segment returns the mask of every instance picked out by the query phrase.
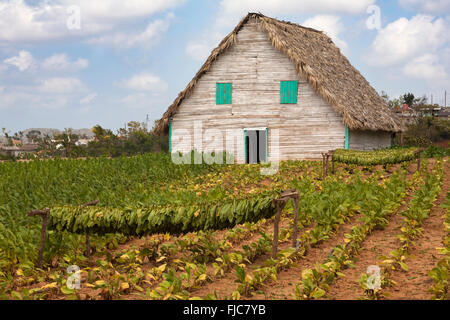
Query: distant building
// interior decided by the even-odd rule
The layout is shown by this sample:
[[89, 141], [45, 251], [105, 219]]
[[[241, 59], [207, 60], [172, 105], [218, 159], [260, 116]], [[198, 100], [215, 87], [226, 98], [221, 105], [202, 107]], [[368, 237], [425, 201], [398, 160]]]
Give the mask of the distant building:
[[88, 145], [90, 141], [95, 140], [93, 139], [79, 139], [76, 143], [75, 141], [75, 145], [78, 146], [86, 146]]
[[420, 113], [411, 108], [406, 104], [401, 105], [403, 106], [397, 106], [395, 109], [396, 114], [401, 118], [404, 125], [408, 125], [416, 123], [420, 115]]
[[441, 110], [437, 113], [437, 117], [441, 118], [448, 119], [450, 118], [450, 107], [446, 107], [448, 108], [442, 108], [442, 110]]
[[5, 155], [9, 155], [13, 157], [19, 157], [20, 155], [34, 153], [38, 149], [38, 145], [34, 144], [26, 144], [20, 146], [16, 145], [10, 146], [0, 146], [0, 153], [4, 154]]
[[435, 107], [431, 108], [425, 108], [420, 110], [422, 116], [425, 117], [427, 116], [438, 117], [439, 113], [441, 112], [443, 108], [439, 106], [436, 105]]

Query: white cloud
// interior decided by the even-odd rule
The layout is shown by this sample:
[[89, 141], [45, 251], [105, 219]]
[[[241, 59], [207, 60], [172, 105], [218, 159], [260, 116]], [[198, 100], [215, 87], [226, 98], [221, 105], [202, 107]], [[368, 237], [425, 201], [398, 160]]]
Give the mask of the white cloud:
[[127, 106], [125, 107], [132, 108], [144, 108], [149, 107], [151, 98], [148, 94], [144, 93], [140, 92], [142, 93], [135, 93], [128, 95], [120, 100], [120, 102]]
[[437, 18], [427, 15], [419, 14], [409, 19], [403, 17], [389, 24], [383, 29], [380, 30], [371, 46], [371, 50], [365, 59], [368, 63], [379, 68], [382, 73], [393, 79], [401, 79], [402, 83], [409, 84], [416, 82], [418, 87], [424, 88], [428, 86], [426, 90], [430, 92], [443, 89], [450, 84], [450, 49], [449, 22], [441, 18]]
[[156, 76], [148, 73], [143, 73], [134, 75], [130, 78], [125, 80], [118, 84], [118, 86], [137, 91], [147, 91], [155, 93], [158, 93], [167, 91], [168, 87], [167, 83]]
[[143, 32], [135, 34], [129, 34], [121, 32], [109, 34], [99, 37], [91, 39], [87, 42], [98, 44], [111, 44], [121, 48], [128, 48], [138, 46], [151, 46], [158, 42], [161, 37], [169, 28], [171, 21], [174, 17], [173, 13], [169, 13], [165, 19], [159, 19], [152, 22], [148, 24], [146, 28]]
[[62, 78], [57, 77], [44, 80], [42, 82], [38, 89], [40, 91], [45, 93], [49, 93], [60, 94], [58, 93], [66, 94], [75, 92], [84, 91], [86, 87], [82, 83], [78, 78]]
[[93, 93], [92, 93], [80, 100], [80, 104], [84, 105], [87, 104], [88, 104], [98, 96], [99, 95], [95, 92]]
[[418, 14], [409, 20], [406, 18], [401, 18], [391, 23], [379, 31], [371, 47], [372, 50], [366, 60], [372, 65], [381, 66], [387, 66], [402, 63], [409, 59], [428, 53], [435, 52], [450, 40], [448, 30], [449, 27], [443, 19], [436, 19], [431, 16]]
[[339, 39], [339, 34], [345, 30], [344, 26], [340, 20], [340, 17], [331, 15], [317, 15], [313, 17], [306, 20], [303, 24], [304, 26], [316, 29], [325, 32], [335, 43], [344, 53], [348, 50], [348, 46], [346, 42], [340, 38]]
[[188, 42], [185, 52], [188, 56], [195, 60], [199, 61], [204, 62], [210, 54], [213, 48], [215, 48], [226, 35], [230, 30], [219, 30], [216, 24], [211, 31], [209, 30], [203, 34], [201, 38]]
[[244, 16], [248, 12], [261, 12], [265, 14], [282, 14], [328, 12], [362, 13], [366, 10], [368, 6], [374, 4], [376, 0], [361, 0], [357, 1], [351, 0], [302, 0], [304, 1], [292, 0], [277, 1], [269, 0], [223, 0], [220, 4], [221, 6], [226, 12], [231, 13], [237, 12]]
[[42, 95], [36, 94], [36, 91], [31, 92], [31, 90], [35, 88], [28, 87], [24, 88], [13, 88], [13, 90], [8, 90], [12, 92], [0, 95], [0, 108], [8, 109], [17, 108], [25, 108], [41, 110], [43, 109], [54, 110], [60, 109], [65, 107], [68, 105], [70, 98], [66, 95], [48, 95], [46, 94]]
[[194, 42], [189, 42], [186, 48], [186, 54], [193, 59], [199, 61], [205, 61], [210, 54], [211, 50], [213, 46], [210, 42], [208, 44], [208, 41], [203, 41], [199, 42], [193, 41]]
[[22, 50], [23, 51], [20, 51], [18, 55], [4, 60], [4, 63], [7, 64], [15, 66], [21, 71], [24, 71], [28, 69], [33, 63], [33, 57], [30, 52]]
[[286, 14], [310, 14], [315, 13], [319, 14], [340, 13], [365, 13], [367, 7], [375, 3], [377, 0], [361, 0], [357, 1], [353, 0], [285, 0], [281, 1], [267, 0], [222, 0], [220, 4], [221, 11], [217, 19], [217, 25], [223, 27], [228, 27], [237, 24], [238, 20], [242, 18], [249, 12], [260, 12], [269, 16], [274, 16]]
[[[180, 5], [186, 2], [186, 0], [153, 0], [149, 1], [135, 0], [129, 0], [125, 1], [121, 0], [104, 0], [100, 1], [84, 0], [76, 0], [76, 5], [80, 7], [83, 14], [86, 14], [88, 20], [105, 19], [129, 19], [149, 16], [154, 14]], [[66, 7], [74, 4], [74, 0], [62, 0], [62, 2]]]
[[339, 17], [328, 14], [333, 13], [365, 13], [368, 6], [374, 4], [377, 0], [362, 0], [358, 1], [350, 0], [285, 0], [281, 1], [267, 0], [222, 0], [220, 3], [220, 11], [217, 15], [214, 25], [210, 28], [198, 39], [189, 41], [185, 50], [186, 55], [198, 61], [204, 61], [213, 49], [231, 30], [248, 12], [260, 12], [268, 16], [303, 14], [320, 13], [320, 14], [306, 21], [310, 25], [325, 31], [341, 49], [345, 53], [348, 47], [347, 43], [338, 36], [344, 29]]
[[421, 0], [399, 0], [400, 5], [407, 9], [420, 10], [421, 12], [440, 13], [450, 10], [450, 1], [448, 0], [425, 0], [427, 1]]
[[403, 73], [408, 76], [420, 79], [432, 80], [435, 81], [439, 80], [443, 80], [447, 78], [444, 65], [441, 64], [437, 55], [433, 54], [426, 54], [416, 58], [407, 63], [403, 68]]
[[46, 59], [42, 63], [42, 68], [47, 70], [64, 71], [84, 69], [87, 68], [88, 64], [89, 64], [88, 60], [80, 58], [75, 61], [70, 61], [66, 54], [55, 54]]
[[[104, 0], [100, 1], [84, 0], [75, 1], [69, 0], [60, 0], [56, 2], [44, 1], [26, 2], [22, 0], [8, 0], [0, 2], [0, 42], [14, 43], [44, 41], [66, 38], [72, 36], [85, 38], [100, 35], [104, 32], [110, 32], [123, 26], [123, 22], [128, 21], [136, 22], [137, 19], [147, 18], [152, 15], [183, 4], [187, 0], [154, 0], [150, 1], [134, 0]], [[81, 30], [68, 30], [67, 23], [73, 13], [66, 10], [74, 4], [80, 8]]]

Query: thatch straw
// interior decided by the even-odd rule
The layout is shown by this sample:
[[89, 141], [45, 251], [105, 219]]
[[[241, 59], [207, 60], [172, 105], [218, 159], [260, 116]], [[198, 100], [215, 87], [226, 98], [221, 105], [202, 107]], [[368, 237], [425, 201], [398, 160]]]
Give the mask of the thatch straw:
[[159, 121], [154, 131], [157, 134], [167, 133], [169, 120], [177, 111], [182, 101], [191, 94], [193, 89], [200, 77], [208, 71], [216, 59], [236, 42], [237, 34], [250, 19], [256, 20], [266, 34], [274, 47], [287, 55], [294, 64], [298, 74], [305, 77], [317, 93], [321, 96], [343, 117], [343, 122], [352, 130], [363, 130], [397, 132], [404, 130], [401, 121], [363, 76], [359, 73], [341, 53], [339, 49], [328, 36], [319, 31], [292, 23], [270, 18], [258, 13], [249, 13], [236, 27], [214, 50], [189, 84], [178, 96]]

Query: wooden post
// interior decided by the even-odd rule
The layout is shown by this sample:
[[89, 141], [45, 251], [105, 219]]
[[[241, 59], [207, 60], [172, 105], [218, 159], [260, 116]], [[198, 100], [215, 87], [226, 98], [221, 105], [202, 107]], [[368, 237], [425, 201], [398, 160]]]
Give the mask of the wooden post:
[[328, 153], [326, 153], [326, 176], [328, 176], [328, 166], [330, 154]]
[[335, 172], [335, 162], [333, 158], [333, 155], [335, 150], [333, 149], [334, 150], [329, 150], [328, 153], [328, 157], [331, 157], [331, 172], [334, 176]]
[[276, 210], [277, 210], [274, 222], [274, 233], [272, 249], [272, 258], [276, 260], [277, 254], [278, 242], [279, 226], [279, 222], [282, 210], [290, 199], [293, 199], [294, 203], [294, 222], [293, 241], [293, 245], [296, 249], [296, 241], [298, 230], [298, 205], [299, 193], [294, 189], [289, 189], [282, 193], [281, 197], [278, 199], [274, 199], [273, 201], [276, 205]]
[[[85, 255], [88, 259], [90, 256], [91, 247], [90, 244], [90, 237], [89, 233], [86, 233], [86, 250]], [[94, 206], [98, 204], [99, 202], [99, 200], [95, 200], [84, 204], [82, 206], [86, 207], [89, 206]]]
[[46, 233], [48, 221], [50, 210], [49, 208], [45, 208], [44, 210], [33, 210], [28, 212], [27, 215], [30, 216], [38, 216], [42, 217], [42, 225], [41, 234], [40, 245], [38, 255], [38, 267], [42, 269], [43, 263], [43, 252], [45, 245]]
[[90, 256], [90, 250], [91, 252], [90, 245], [90, 238], [89, 233], [86, 233], [86, 250], [85, 254], [88, 259]]
[[278, 243], [279, 223], [280, 218], [282, 209], [281, 204], [279, 201], [276, 201], [277, 212], [275, 217], [274, 224], [274, 233], [272, 249], [272, 258], [275, 259], [276, 259]]
[[326, 175], [325, 168], [326, 157], [326, 153], [322, 153], [322, 159], [323, 157], [322, 166], [322, 179], [325, 179]]
[[292, 238], [293, 247], [297, 249], [297, 244], [298, 226], [298, 208], [299, 196], [297, 193], [297, 196], [293, 198], [294, 206], [294, 227], [292, 236], [293, 240]]
[[423, 151], [423, 149], [419, 149], [417, 152], [417, 171], [420, 171], [421, 161], [421, 154]]

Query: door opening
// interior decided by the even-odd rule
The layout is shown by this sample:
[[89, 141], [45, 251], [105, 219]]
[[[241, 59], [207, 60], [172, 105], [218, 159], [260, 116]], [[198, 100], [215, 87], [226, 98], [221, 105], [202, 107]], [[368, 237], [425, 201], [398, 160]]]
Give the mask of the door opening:
[[263, 163], [267, 162], [267, 130], [244, 130], [245, 140], [245, 162], [249, 164], [259, 163], [263, 162]]

